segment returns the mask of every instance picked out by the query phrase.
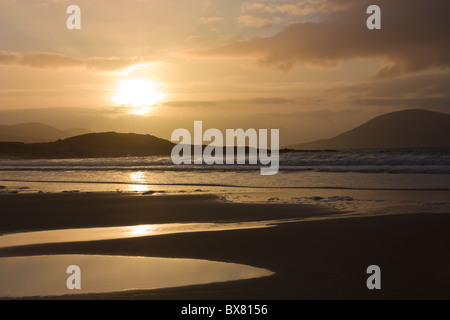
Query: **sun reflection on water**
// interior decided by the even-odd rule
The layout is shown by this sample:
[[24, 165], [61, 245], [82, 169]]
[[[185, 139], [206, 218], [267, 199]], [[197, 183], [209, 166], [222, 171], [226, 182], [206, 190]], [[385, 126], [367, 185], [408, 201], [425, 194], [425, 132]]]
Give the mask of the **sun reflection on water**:
[[149, 186], [143, 185], [128, 185], [128, 187], [129, 191], [136, 192], [145, 192], [150, 190]]
[[134, 172], [130, 173], [130, 177], [131, 181], [135, 182], [136, 183], [144, 183], [145, 181], [145, 173], [141, 171], [136, 171], [138, 172]]
[[135, 172], [130, 173], [129, 177], [132, 182], [137, 183], [128, 185], [128, 187], [129, 191], [136, 192], [145, 192], [150, 190], [149, 186], [145, 185], [142, 184], [145, 183], [145, 172], [139, 171]]
[[153, 225], [138, 225], [140, 226], [136, 226], [130, 227], [130, 228], [127, 233], [130, 235], [135, 236], [139, 236], [150, 235], [153, 233], [154, 233], [155, 226]]

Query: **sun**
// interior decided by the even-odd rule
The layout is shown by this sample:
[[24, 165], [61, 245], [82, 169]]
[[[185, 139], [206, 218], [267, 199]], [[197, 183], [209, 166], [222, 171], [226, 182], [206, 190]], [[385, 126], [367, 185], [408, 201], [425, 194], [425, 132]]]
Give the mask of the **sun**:
[[137, 115], [143, 115], [148, 113], [153, 108], [149, 108], [165, 98], [164, 94], [157, 90], [160, 85], [151, 81], [142, 79], [127, 79], [120, 82], [116, 91], [112, 98], [115, 103], [120, 106], [124, 105], [130, 107], [130, 113]]

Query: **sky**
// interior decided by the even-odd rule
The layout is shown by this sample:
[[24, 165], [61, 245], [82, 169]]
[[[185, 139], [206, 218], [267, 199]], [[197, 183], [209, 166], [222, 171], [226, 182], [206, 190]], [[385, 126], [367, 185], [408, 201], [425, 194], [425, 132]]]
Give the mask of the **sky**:
[[[399, 110], [419, 108], [450, 113], [450, 18], [450, 2], [445, 0], [275, 0], [238, 1], [234, 0], [98, 0], [94, 1], [36, 0], [0, 0], [0, 124], [40, 122], [62, 129], [83, 128], [90, 130], [147, 133], [167, 139], [176, 128], [193, 129], [193, 120], [202, 120], [204, 128], [280, 129], [281, 146], [332, 137], [382, 114]], [[381, 30], [369, 30], [366, 25], [367, 7], [374, 4], [381, 8]], [[81, 11], [81, 29], [70, 30], [65, 23], [72, 14], [65, 12], [70, 5], [78, 5]]]

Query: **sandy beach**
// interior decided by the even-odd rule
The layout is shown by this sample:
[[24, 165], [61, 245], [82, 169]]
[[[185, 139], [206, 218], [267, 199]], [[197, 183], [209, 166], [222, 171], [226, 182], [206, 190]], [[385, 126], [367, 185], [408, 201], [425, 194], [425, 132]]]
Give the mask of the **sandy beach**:
[[[430, 212], [426, 214], [411, 214], [308, 221], [281, 224], [271, 228], [240, 230], [186, 233], [125, 239], [36, 245], [0, 249], [0, 257], [65, 254], [114, 255], [202, 259], [243, 264], [270, 270], [274, 275], [262, 278], [174, 288], [49, 297], [44, 299], [207, 299], [286, 300], [311, 299], [450, 299], [450, 257], [448, 250], [450, 243], [450, 214]], [[224, 202], [213, 196], [143, 196], [123, 194], [51, 194], [5, 195], [0, 197], [1, 215], [1, 234], [45, 230], [137, 225], [144, 224], [203, 222], [226, 222], [315, 217], [342, 214], [319, 207], [294, 204], [248, 204]], [[366, 268], [371, 265], [379, 265], [382, 272], [382, 289], [371, 291], [366, 288]]]

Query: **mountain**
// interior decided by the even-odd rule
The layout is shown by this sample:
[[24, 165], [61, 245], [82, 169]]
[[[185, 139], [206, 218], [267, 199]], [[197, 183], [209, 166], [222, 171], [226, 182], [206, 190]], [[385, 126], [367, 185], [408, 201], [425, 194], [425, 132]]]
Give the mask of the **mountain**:
[[90, 132], [88, 130], [76, 128], [67, 130], [60, 130], [50, 126], [40, 123], [22, 123], [24, 124], [10, 125], [0, 125], [0, 142], [22, 142], [26, 143], [47, 142], [55, 141], [59, 139], [64, 139], [70, 137], [85, 134]]
[[34, 143], [0, 142], [0, 157], [27, 158], [85, 158], [108, 157], [141, 156], [164, 155], [170, 155], [171, 151], [174, 146], [172, 142], [149, 135], [127, 134], [111, 132], [105, 133], [92, 133], [69, 138], [49, 143]]
[[377, 117], [358, 127], [333, 138], [295, 145], [287, 147], [290, 149], [307, 150], [338, 149], [359, 149], [382, 148], [412, 148], [435, 147], [450, 147], [450, 114], [441, 113], [418, 109], [414, 109], [390, 113]]

